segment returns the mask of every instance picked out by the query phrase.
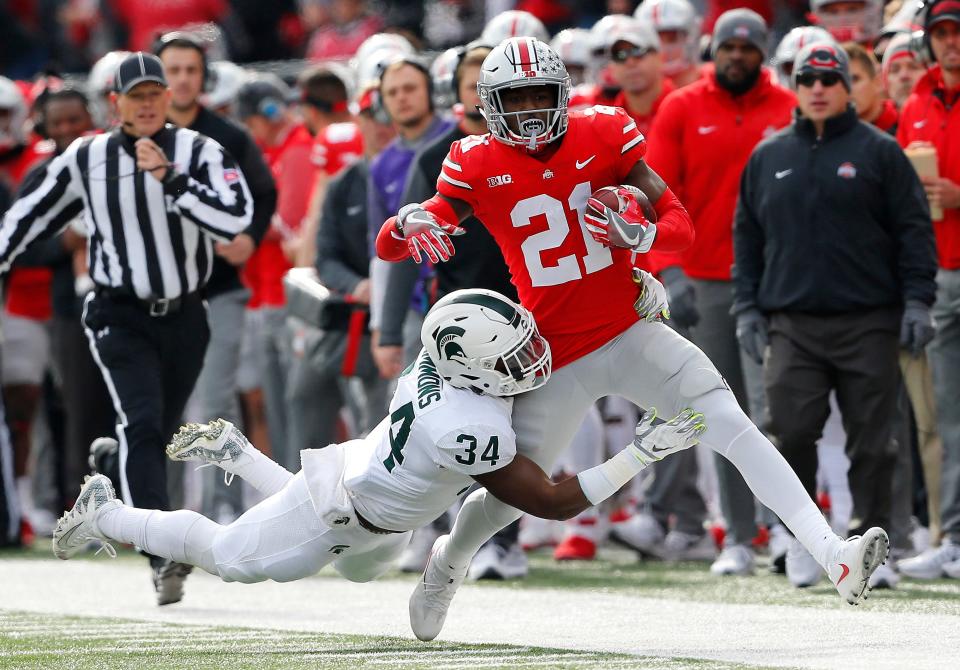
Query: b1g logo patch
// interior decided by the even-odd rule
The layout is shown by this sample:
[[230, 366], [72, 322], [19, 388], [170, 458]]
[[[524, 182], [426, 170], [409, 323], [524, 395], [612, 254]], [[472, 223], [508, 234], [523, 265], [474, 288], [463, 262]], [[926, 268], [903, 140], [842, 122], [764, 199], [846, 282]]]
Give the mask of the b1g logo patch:
[[512, 176], [509, 174], [503, 174], [505, 175], [500, 175], [488, 177], [488, 186], [493, 187], [511, 184], [512, 182]]
[[849, 179], [855, 178], [857, 174], [857, 170], [854, 164], [850, 162], [844, 162], [837, 168], [837, 176], [842, 178]]

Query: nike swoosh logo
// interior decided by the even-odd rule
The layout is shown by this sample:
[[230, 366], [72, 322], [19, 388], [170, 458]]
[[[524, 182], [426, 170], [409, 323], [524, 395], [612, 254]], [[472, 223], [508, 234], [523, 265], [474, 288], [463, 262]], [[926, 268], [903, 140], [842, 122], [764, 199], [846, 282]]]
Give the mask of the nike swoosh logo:
[[361, 204], [356, 206], [346, 208], [346, 213], [350, 216], [354, 216], [360, 213], [363, 207]]
[[717, 126], [698, 126], [698, 134], [703, 135], [709, 134], [716, 130]]
[[391, 193], [396, 192], [400, 185], [399, 182], [392, 182], [384, 187], [384, 189], [387, 193]]
[[849, 567], [844, 563], [839, 564], [842, 569], [842, 574], [837, 582], [837, 586], [846, 578], [850, 571]]
[[651, 451], [656, 452], [668, 451], [671, 449], [668, 447], [661, 447], [654, 445], [655, 446], [651, 447]]
[[925, 126], [926, 122], [926, 120], [921, 120], [913, 123], [913, 127], [916, 128], [921, 128]]
[[68, 542], [74, 533], [80, 526], [82, 524], [77, 524], [64, 533], [58, 538], [58, 542], [62, 544]]
[[595, 154], [590, 157], [582, 162], [576, 160], [576, 169], [578, 170], [582, 169], [592, 161], [595, 157]]
[[793, 173], [792, 167], [791, 169], [780, 171], [775, 172], [775, 179], [779, 180]]

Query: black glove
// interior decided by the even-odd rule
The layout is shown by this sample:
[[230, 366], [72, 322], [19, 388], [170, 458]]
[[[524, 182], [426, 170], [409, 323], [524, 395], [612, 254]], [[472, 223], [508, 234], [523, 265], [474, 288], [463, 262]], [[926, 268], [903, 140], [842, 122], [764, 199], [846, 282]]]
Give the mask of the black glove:
[[762, 365], [764, 352], [769, 342], [767, 323], [766, 317], [756, 308], [749, 308], [737, 314], [736, 323], [736, 336], [744, 352], [758, 364]]
[[661, 271], [660, 276], [667, 291], [670, 315], [671, 320], [675, 322], [678, 327], [686, 329], [694, 326], [699, 322], [700, 316], [696, 306], [695, 296], [696, 298], [695, 287], [679, 266], [671, 266]]
[[901, 323], [900, 346], [909, 351], [912, 356], [917, 357], [923, 352], [926, 346], [935, 337], [936, 329], [928, 306], [918, 300], [907, 300]]

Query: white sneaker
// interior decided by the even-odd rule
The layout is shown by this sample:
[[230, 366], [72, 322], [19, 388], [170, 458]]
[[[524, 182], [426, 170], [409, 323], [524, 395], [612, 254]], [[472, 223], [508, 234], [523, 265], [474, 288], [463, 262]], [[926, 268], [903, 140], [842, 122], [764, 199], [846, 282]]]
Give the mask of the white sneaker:
[[467, 578], [472, 581], [483, 580], [502, 580], [524, 578], [528, 572], [528, 562], [525, 554], [517, 543], [513, 544], [507, 549], [492, 541], [484, 545], [474, 557], [469, 567]]
[[663, 544], [664, 556], [667, 560], [676, 561], [711, 561], [717, 556], [716, 547], [712, 535], [708, 533], [697, 535], [675, 530], [671, 530], [666, 536]]
[[743, 576], [752, 574], [754, 569], [754, 553], [748, 546], [741, 544], [735, 544], [724, 548], [710, 567], [710, 572], [715, 575], [728, 575]]
[[770, 571], [779, 574], [783, 574], [787, 571], [785, 565], [787, 553], [792, 543], [793, 539], [789, 532], [782, 524], [776, 523], [770, 527], [770, 538], [768, 544], [770, 556]]
[[943, 577], [945, 573], [944, 566], [960, 560], [960, 545], [948, 540], [944, 540], [939, 547], [929, 549], [920, 555], [913, 558], [900, 561], [897, 566], [901, 575], [917, 579], [935, 579]]
[[397, 565], [402, 572], [409, 573], [421, 573], [425, 568], [434, 544], [440, 535], [429, 525], [415, 531], [408, 545], [401, 555]]
[[75, 505], [59, 519], [53, 533], [52, 546], [54, 554], [60, 559], [67, 560], [84, 548], [92, 541], [99, 541], [101, 546], [97, 553], [102, 550], [112, 557], [116, 558], [116, 552], [105, 536], [99, 530], [96, 523], [97, 515], [104, 510], [118, 507], [124, 504], [117, 499], [110, 479], [103, 475], [85, 476], [85, 478]]
[[892, 589], [896, 587], [900, 580], [900, 576], [887, 562], [877, 567], [868, 580], [869, 589]]
[[433, 640], [441, 631], [453, 597], [466, 576], [467, 567], [457, 568], [440, 559], [440, 555], [449, 539], [449, 535], [443, 535], [436, 540], [421, 579], [417, 583], [409, 602], [409, 612], [411, 627], [417, 638], [423, 641]]
[[960, 579], [960, 560], [957, 560], [943, 565], [943, 571], [946, 576], [952, 578], [956, 579]]
[[543, 519], [527, 514], [522, 517], [519, 535], [519, 542], [523, 551], [531, 551], [539, 548], [556, 546], [562, 538], [564, 528], [561, 522]]
[[850, 604], [857, 605], [865, 598], [869, 589], [869, 581], [871, 576], [886, 560], [889, 553], [889, 540], [886, 532], [878, 527], [872, 527], [861, 536], [848, 537], [829, 566], [829, 577], [842, 597]]
[[172, 461], [194, 461], [203, 463], [200, 467], [216, 465], [225, 471], [225, 482], [228, 486], [236, 473], [234, 468], [253, 462], [249, 450], [255, 449], [241, 432], [230, 422], [223, 419], [217, 419], [205, 424], [189, 423], [181, 427], [166, 448], [166, 453]]
[[35, 508], [25, 512], [25, 515], [33, 530], [36, 536], [41, 537], [51, 537], [58, 521], [57, 517], [51, 512], [46, 509], [39, 509]]
[[665, 538], [665, 533], [663, 528], [657, 520], [650, 514], [638, 512], [624, 522], [614, 525], [610, 531], [610, 540], [621, 545], [645, 555], [662, 558], [664, 553], [662, 544]]
[[792, 539], [785, 558], [785, 568], [788, 581], [797, 588], [806, 588], [817, 584], [823, 575], [823, 570], [820, 565], [798, 540]]

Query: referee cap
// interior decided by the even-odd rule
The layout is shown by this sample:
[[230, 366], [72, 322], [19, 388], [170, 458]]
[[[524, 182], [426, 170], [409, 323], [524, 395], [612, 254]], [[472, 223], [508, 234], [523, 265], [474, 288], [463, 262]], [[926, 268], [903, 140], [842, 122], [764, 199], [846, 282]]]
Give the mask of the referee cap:
[[118, 67], [114, 79], [114, 91], [121, 94], [127, 94], [137, 85], [144, 82], [155, 82], [165, 87], [167, 86], [162, 63], [159, 58], [151, 54], [143, 52], [135, 52], [124, 59]]

